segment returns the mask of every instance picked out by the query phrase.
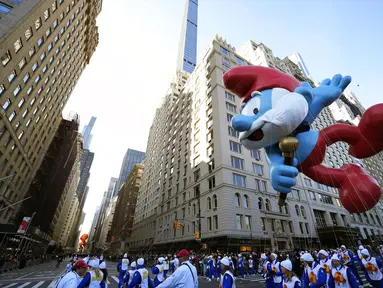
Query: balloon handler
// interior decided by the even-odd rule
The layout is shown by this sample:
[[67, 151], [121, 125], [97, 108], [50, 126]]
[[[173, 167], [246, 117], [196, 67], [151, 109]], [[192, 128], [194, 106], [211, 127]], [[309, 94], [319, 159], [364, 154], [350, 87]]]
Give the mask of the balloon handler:
[[[322, 163], [325, 157], [327, 147], [339, 141], [347, 143], [349, 147], [349, 155], [361, 159], [373, 156], [383, 150], [383, 104], [374, 105], [365, 111], [358, 126], [343, 124], [337, 124], [331, 125], [319, 131], [312, 130], [310, 126], [323, 109], [338, 99], [351, 82], [351, 77], [337, 74], [331, 79], [326, 79], [317, 87], [311, 87], [309, 83], [301, 83], [293, 77], [278, 70], [266, 67], [256, 66], [240, 66], [227, 71], [222, 78], [226, 89], [237, 95], [242, 100], [241, 113], [234, 116], [232, 120], [232, 126], [238, 132], [241, 143], [249, 150], [265, 148], [266, 153], [270, 167], [270, 176], [272, 187], [281, 194], [288, 194], [295, 184], [299, 171], [319, 183], [339, 189], [339, 195], [343, 206], [351, 213], [362, 213], [374, 207], [381, 197], [381, 190], [377, 182], [358, 165], [352, 164], [346, 164], [339, 168], [326, 167]], [[286, 142], [285, 137], [296, 137], [295, 145], [291, 145], [291, 138], [288, 142], [291, 147], [286, 151], [282, 151], [279, 141]], [[286, 195], [282, 195], [281, 204]]]

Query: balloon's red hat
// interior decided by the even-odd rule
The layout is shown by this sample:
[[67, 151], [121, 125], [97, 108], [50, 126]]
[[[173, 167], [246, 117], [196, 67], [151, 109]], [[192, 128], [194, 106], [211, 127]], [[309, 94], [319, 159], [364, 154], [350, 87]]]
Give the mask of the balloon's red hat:
[[249, 100], [253, 91], [261, 91], [276, 88], [282, 88], [292, 92], [301, 85], [299, 81], [292, 76], [275, 69], [261, 66], [240, 66], [231, 69], [224, 74], [223, 79], [225, 88], [235, 94], [245, 102]]

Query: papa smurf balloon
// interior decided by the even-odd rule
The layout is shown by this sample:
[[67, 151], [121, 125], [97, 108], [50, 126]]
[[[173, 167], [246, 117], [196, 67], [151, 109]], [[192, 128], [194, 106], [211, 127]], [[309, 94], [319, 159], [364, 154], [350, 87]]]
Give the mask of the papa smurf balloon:
[[[312, 130], [310, 126], [323, 109], [338, 99], [351, 82], [351, 76], [336, 75], [331, 79], [326, 79], [317, 87], [313, 88], [307, 83], [301, 83], [293, 77], [278, 70], [266, 67], [256, 66], [240, 66], [227, 71], [224, 75], [223, 79], [226, 89], [237, 95], [242, 100], [241, 113], [234, 116], [232, 120], [232, 126], [238, 132], [241, 143], [249, 150], [264, 148], [270, 165], [270, 175], [272, 187], [280, 193], [289, 193], [296, 182], [296, 177], [300, 171], [315, 181], [328, 186], [338, 188], [342, 204], [350, 213], [362, 213], [374, 207], [381, 197], [381, 190], [376, 180], [367, 174], [359, 165], [347, 164], [340, 168], [330, 168], [322, 164], [326, 154], [327, 147], [339, 141], [349, 144], [349, 155], [361, 159], [373, 156], [383, 150], [383, 104], [378, 104], [369, 108], [363, 115], [358, 126], [343, 124], [337, 124], [329, 126], [319, 131]], [[286, 136], [294, 136], [299, 142], [299, 146], [296, 152], [293, 166], [284, 165], [284, 158], [278, 145], [279, 141]]]

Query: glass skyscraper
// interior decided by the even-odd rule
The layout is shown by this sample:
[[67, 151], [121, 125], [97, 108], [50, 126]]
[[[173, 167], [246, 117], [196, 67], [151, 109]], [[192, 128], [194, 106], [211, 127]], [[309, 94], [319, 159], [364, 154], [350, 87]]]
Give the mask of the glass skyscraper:
[[182, 71], [192, 73], [196, 67], [197, 49], [197, 44], [198, 10], [198, 0], [187, 0], [186, 4], [185, 13], [181, 34], [179, 47], [177, 68]]
[[124, 183], [127, 177], [133, 168], [135, 164], [139, 163], [143, 163], [145, 159], [145, 152], [143, 152], [131, 149], [130, 150], [129, 148], [124, 157], [119, 176], [117, 190], [118, 188], [117, 194], [119, 190]]
[[89, 149], [93, 135], [91, 133], [94, 125], [97, 118], [93, 116], [92, 116], [90, 121], [87, 126], [86, 124], [84, 127], [82, 133], [84, 139], [83, 144], [83, 148], [85, 149]]

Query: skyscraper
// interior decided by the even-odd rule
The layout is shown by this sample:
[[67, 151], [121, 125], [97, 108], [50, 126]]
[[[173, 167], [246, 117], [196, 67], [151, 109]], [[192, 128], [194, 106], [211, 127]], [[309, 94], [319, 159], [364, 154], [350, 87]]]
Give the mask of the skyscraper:
[[81, 166], [80, 170], [81, 172], [80, 181], [77, 188], [77, 194], [79, 198], [80, 202], [81, 202], [83, 197], [84, 197], [88, 182], [89, 181], [90, 173], [91, 166], [94, 158], [94, 153], [90, 152], [89, 150], [85, 149], [81, 158], [81, 163], [80, 161]]
[[118, 193], [122, 185], [124, 184], [127, 177], [133, 168], [135, 164], [139, 163], [143, 163], [145, 159], [145, 152], [143, 152], [131, 149], [130, 150], [129, 148], [124, 157], [121, 168], [120, 173], [118, 180], [117, 190], [115, 195], [118, 195]]
[[[67, 1], [57, 0], [25, 1], [3, 0], [0, 4], [0, 90], [1, 100], [0, 131], [1, 144], [0, 159], [0, 178], [13, 175], [11, 183], [0, 181], [0, 198], [5, 198], [5, 205], [8, 206], [24, 198], [36, 173], [39, 168], [61, 122], [61, 114], [78, 80], [89, 61], [98, 44], [98, 30], [95, 19], [98, 13], [97, 7], [101, 7], [99, 1]], [[10, 206], [0, 217], [1, 222], [7, 222], [20, 206]]]
[[85, 149], [89, 149], [90, 147], [93, 135], [91, 133], [94, 125], [97, 118], [96, 117], [92, 116], [88, 124], [84, 126], [82, 133], [83, 137], [84, 137], [84, 141], [83, 148]]
[[198, 0], [186, 0], [186, 4], [185, 11], [181, 33], [178, 55], [177, 66], [177, 70], [185, 72], [192, 73], [196, 67], [197, 47], [197, 39], [198, 17]]
[[[350, 244], [357, 240], [363, 240], [383, 233], [381, 204], [359, 216], [351, 215], [341, 205], [337, 189], [319, 184], [301, 173], [297, 178], [297, 183], [288, 197], [287, 206], [278, 207], [278, 195], [270, 183], [270, 168], [263, 149], [250, 151], [246, 150], [238, 139], [239, 133], [231, 127], [231, 118], [240, 111], [240, 100], [222, 86], [222, 77], [226, 71], [239, 65], [259, 65], [273, 67], [292, 75], [301, 81], [309, 81], [296, 64], [286, 57], [281, 59], [273, 55], [272, 50], [265, 45], [249, 41], [244, 50], [253, 63], [230, 46], [224, 38], [216, 37], [209, 46], [205, 55], [185, 84], [176, 101], [167, 96], [157, 112], [149, 134], [144, 171], [138, 197], [129, 249], [137, 251], [150, 244], [153, 249], [168, 249], [170, 243], [198, 250], [201, 242], [210, 249], [228, 251], [263, 251], [266, 246], [276, 250], [291, 250], [295, 248], [316, 247], [320, 245], [335, 246], [339, 243]], [[327, 164], [349, 163], [353, 161], [347, 154], [343, 143], [337, 143], [327, 150], [337, 162]], [[325, 109], [311, 127], [317, 130], [336, 123], [329, 109]], [[179, 230], [172, 225], [176, 219], [182, 224]], [[201, 241], [190, 241], [196, 238], [195, 232], [202, 236]]]
[[311, 75], [308, 70], [308, 69], [303, 60], [303, 59], [299, 53], [295, 52], [290, 56], [288, 58], [295, 64], [296, 64], [303, 73], [305, 77], [305, 78], [309, 79], [313, 81], [313, 79]]

